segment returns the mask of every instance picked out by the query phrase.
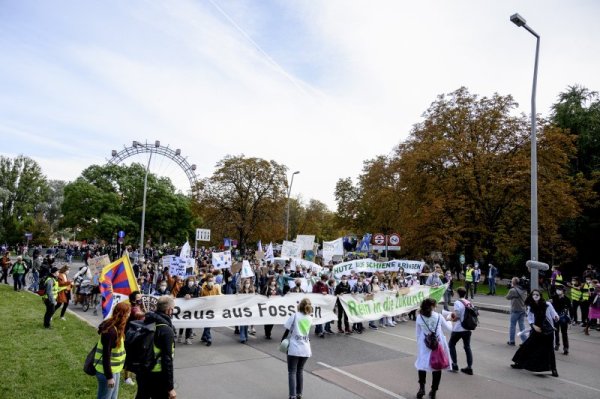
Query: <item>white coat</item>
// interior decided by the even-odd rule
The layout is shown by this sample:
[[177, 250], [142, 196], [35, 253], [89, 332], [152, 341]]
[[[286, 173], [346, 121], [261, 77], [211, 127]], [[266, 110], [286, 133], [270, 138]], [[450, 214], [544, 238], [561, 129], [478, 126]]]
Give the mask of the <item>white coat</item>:
[[443, 348], [449, 360], [449, 365], [448, 369], [451, 369], [450, 354], [444, 331], [450, 333], [452, 330], [452, 322], [445, 320], [438, 312], [432, 312], [431, 317], [423, 317], [421, 314], [417, 315], [416, 326], [416, 336], [418, 352], [416, 361], [415, 362], [415, 367], [417, 370], [434, 371], [430, 366], [430, 360], [431, 350], [426, 347], [424, 340], [429, 331], [424, 323], [426, 322], [430, 329], [433, 331], [437, 323], [437, 334], [439, 343]]

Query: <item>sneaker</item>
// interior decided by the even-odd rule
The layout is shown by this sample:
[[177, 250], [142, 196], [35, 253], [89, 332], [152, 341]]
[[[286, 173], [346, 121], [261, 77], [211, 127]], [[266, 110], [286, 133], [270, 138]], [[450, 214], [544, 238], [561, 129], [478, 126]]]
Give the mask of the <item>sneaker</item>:
[[346, 330], [345, 333], [347, 335], [352, 335], [353, 332], [349, 330]]
[[209, 341], [207, 343], [206, 341], [206, 346], [209, 347], [213, 344], [211, 343], [213, 342]]
[[180, 335], [177, 339], [177, 343], [181, 344], [183, 341], [183, 337], [181, 336]]
[[515, 342], [508, 341], [507, 344], [507, 345], [511, 346], [515, 346]]
[[457, 364], [452, 364], [452, 371], [454, 372], [458, 372], [459, 368]]
[[568, 349], [564, 349], [563, 353], [564, 355], [568, 355], [569, 354], [569, 350]]
[[252, 335], [256, 335], [256, 330], [251, 330], [249, 333]]
[[364, 331], [360, 330], [355, 331], [358, 333], [356, 334], [362, 334], [362, 332]]
[[375, 325], [369, 325], [369, 328], [374, 330], [378, 330], [378, 327]]
[[188, 338], [189, 339], [185, 339], [185, 344], [188, 345], [192, 345], [192, 340]]
[[555, 351], [558, 351], [560, 346], [559, 345], [555, 345], [554, 348]]
[[320, 333], [319, 335], [318, 333], [318, 337], [323, 338], [325, 337], [324, 333]]
[[344, 334], [344, 331], [342, 329], [338, 329], [337, 333], [340, 334]]
[[130, 378], [128, 378], [124, 380], [125, 384], [130, 385], [135, 385], [135, 382]]
[[334, 334], [334, 332], [330, 330], [325, 330], [325, 333], [330, 335]]
[[401, 320], [402, 322], [406, 322], [409, 320], [405, 317], [402, 317]]
[[473, 375], [473, 371], [472, 368], [468, 367], [466, 368], [462, 368], [460, 371], [468, 375]]

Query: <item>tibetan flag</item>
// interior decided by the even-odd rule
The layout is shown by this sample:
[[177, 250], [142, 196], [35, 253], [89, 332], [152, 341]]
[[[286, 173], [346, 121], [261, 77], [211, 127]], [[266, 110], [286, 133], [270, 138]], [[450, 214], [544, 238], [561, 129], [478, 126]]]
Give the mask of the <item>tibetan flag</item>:
[[126, 255], [112, 263], [104, 267], [100, 275], [100, 290], [102, 301], [102, 310], [104, 318], [109, 317], [114, 305], [119, 302], [116, 298], [122, 298], [121, 296], [127, 297], [130, 293], [139, 289], [129, 258], [128, 253]]

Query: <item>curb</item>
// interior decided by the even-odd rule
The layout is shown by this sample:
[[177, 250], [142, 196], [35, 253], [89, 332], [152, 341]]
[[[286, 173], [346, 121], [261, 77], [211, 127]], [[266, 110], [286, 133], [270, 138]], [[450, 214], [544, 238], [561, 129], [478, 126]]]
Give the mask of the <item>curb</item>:
[[480, 310], [482, 310], [497, 313], [510, 314], [510, 307], [508, 306], [483, 303], [473, 302], [474, 305]]

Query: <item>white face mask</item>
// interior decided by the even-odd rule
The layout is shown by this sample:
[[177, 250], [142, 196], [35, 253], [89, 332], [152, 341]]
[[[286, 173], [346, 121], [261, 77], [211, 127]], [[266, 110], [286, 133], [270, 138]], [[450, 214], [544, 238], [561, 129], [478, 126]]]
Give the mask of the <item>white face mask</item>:
[[195, 282], [192, 281], [188, 282], [188, 287], [191, 287], [189, 288], [193, 287], [194, 283]]
[[164, 291], [164, 289], [165, 291], [167, 287], [166, 286], [166, 285], [162, 285], [161, 284], [160, 289]]
[[536, 294], [531, 296], [533, 297], [532, 298], [537, 301], [538, 300], [540, 299], [540, 296]]
[[563, 293], [563, 291], [562, 290], [558, 290], [556, 291], [557, 295], [562, 295]]

